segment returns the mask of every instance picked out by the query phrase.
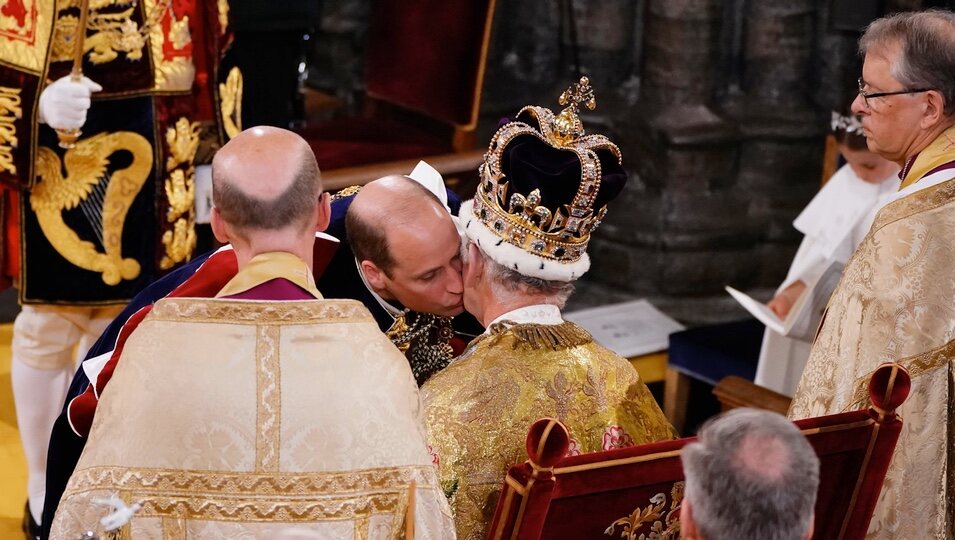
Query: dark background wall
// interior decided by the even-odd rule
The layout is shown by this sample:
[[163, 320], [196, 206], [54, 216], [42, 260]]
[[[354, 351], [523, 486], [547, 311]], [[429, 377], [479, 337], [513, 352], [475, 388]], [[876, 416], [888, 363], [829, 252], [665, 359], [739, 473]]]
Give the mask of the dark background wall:
[[[819, 187], [824, 140], [830, 110], [843, 108], [852, 100], [860, 66], [855, 44], [866, 22], [886, 11], [926, 7], [918, 0], [879, 1], [765, 0], [498, 0], [481, 108], [478, 144], [486, 144], [499, 119], [530, 103], [557, 109], [556, 97], [581, 74], [589, 76], [597, 97], [598, 109], [583, 116], [587, 130], [606, 134], [621, 147], [631, 180], [590, 245], [594, 267], [578, 288], [573, 305], [585, 306], [640, 296], [647, 297], [675, 317], [691, 324], [736, 318], [743, 314], [722, 290], [727, 283], [768, 298], [783, 278], [800, 239], [790, 223]], [[362, 45], [372, 4], [367, 0], [325, 1], [308, 75], [309, 84], [335, 94], [346, 107], [359, 107], [362, 90]]]

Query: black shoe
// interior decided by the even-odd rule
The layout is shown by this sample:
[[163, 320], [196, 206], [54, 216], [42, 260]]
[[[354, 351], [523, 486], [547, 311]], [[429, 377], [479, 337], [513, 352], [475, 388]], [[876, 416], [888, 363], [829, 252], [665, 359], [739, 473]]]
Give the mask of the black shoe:
[[40, 533], [40, 526], [33, 518], [32, 514], [29, 507], [29, 502], [27, 502], [25, 506], [24, 515], [21, 527], [26, 539], [27, 540], [38, 540], [41, 538]]

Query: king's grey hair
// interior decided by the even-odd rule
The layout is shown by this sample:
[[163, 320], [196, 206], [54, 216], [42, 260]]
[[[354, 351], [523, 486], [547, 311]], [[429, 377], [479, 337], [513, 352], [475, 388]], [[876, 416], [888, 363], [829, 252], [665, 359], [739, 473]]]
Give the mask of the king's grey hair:
[[808, 531], [813, 517], [819, 481], [819, 460], [809, 443], [792, 422], [779, 414], [761, 410], [743, 408], [733, 410], [705, 424], [699, 433], [699, 440], [683, 448], [682, 459], [686, 479], [685, 494], [691, 505], [693, 518], [703, 538], [710, 540], [802, 540]]
[[901, 47], [901, 53], [897, 61], [892, 67], [891, 75], [907, 89], [935, 89], [943, 96], [945, 116], [955, 115], [955, 23], [955, 13], [945, 10], [933, 9], [919, 12], [901, 12], [873, 21], [867, 28], [859, 43], [860, 52], [864, 55], [871, 50], [893, 45], [897, 42]]
[[[477, 244], [473, 244], [477, 247], [484, 264], [484, 278], [488, 283], [492, 293], [499, 300], [507, 299], [517, 294], [531, 295], [541, 297], [543, 303], [555, 305], [562, 310], [574, 290], [574, 283], [552, 280], [546, 280], [521, 274], [496, 262], [481, 249]], [[473, 243], [466, 242], [462, 244], [462, 260], [467, 264], [469, 255], [467, 247]]]

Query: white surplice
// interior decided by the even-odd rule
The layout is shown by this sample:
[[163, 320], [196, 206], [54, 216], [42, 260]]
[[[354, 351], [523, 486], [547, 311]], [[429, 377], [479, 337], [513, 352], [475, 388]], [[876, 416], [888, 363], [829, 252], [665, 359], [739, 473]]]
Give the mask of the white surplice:
[[[878, 183], [867, 182], [858, 177], [847, 163], [838, 170], [794, 221], [794, 227], [805, 235], [798, 249], [785, 280], [777, 290], [777, 294], [798, 280], [810, 285], [834, 262], [845, 263], [868, 232], [876, 212], [897, 193], [900, 181], [895, 173]], [[755, 383], [789, 396], [793, 395], [809, 356], [810, 342], [784, 336], [766, 329], [760, 354]]]

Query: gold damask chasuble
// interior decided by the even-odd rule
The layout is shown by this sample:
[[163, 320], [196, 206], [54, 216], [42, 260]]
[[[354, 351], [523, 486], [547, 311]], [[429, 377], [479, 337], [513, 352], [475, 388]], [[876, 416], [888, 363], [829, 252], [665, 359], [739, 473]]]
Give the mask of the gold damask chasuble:
[[291, 525], [317, 531], [323, 538], [374, 539], [404, 537], [404, 518], [413, 484], [416, 538], [443, 539], [453, 537], [453, 523], [427, 448], [416, 384], [405, 359], [380, 331], [365, 307], [356, 301], [245, 301], [210, 299], [167, 299], [159, 301], [128, 341], [109, 386], [103, 392], [87, 445], [58, 507], [51, 538], [72, 540], [88, 529], [94, 529], [105, 509], [90, 502], [114, 492], [143, 506], [123, 532], [133, 538], [266, 538]]
[[[912, 393], [899, 412], [905, 422], [867, 537], [883, 539], [939, 539], [955, 537], [955, 385], [955, 178], [915, 192], [886, 205], [876, 217], [872, 228], [848, 263], [831, 299], [788, 415], [794, 419], [838, 413], [863, 407], [867, 398], [866, 384], [872, 371], [883, 362], [892, 361], [905, 365], [912, 377]], [[928, 171], [919, 163], [935, 149], [943, 151], [935, 157], [955, 159], [951, 146], [935, 144], [920, 155], [912, 170]], [[945, 135], [935, 143], [945, 142]]]
[[567, 427], [572, 438], [571, 454], [590, 452], [673, 438], [675, 433], [637, 373], [627, 361], [594, 341], [586, 331], [570, 321], [557, 325], [522, 324], [518, 325], [493, 325], [491, 334], [477, 338], [463, 355], [429, 380], [422, 388], [432, 452], [439, 466], [441, 485], [450, 498], [459, 539], [484, 539], [508, 465], [526, 460], [525, 439], [530, 424], [542, 417], [555, 417]]

